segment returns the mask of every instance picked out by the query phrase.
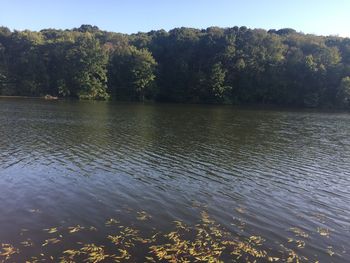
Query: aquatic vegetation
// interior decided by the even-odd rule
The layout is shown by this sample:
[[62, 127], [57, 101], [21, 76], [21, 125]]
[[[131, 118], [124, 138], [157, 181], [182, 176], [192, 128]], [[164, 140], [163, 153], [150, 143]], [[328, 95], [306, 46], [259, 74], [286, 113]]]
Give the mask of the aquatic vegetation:
[[235, 226], [242, 232], [244, 231], [246, 224], [242, 219], [238, 218], [234, 218], [233, 223], [230, 224]]
[[105, 254], [104, 247], [102, 246], [97, 246], [94, 244], [86, 244], [85, 246], [80, 249], [81, 253], [85, 254], [87, 255], [86, 262], [97, 263], [95, 262], [100, 262], [109, 257], [109, 255]]
[[295, 227], [291, 227], [290, 229], [295, 235], [299, 237], [307, 238], [310, 236], [305, 232], [303, 231], [299, 228]]
[[[251, 258], [266, 258], [267, 252], [258, 248], [262, 244], [263, 240], [260, 236], [252, 236], [244, 241], [240, 241], [233, 238], [231, 234], [223, 229], [211, 219], [206, 212], [201, 212], [201, 221], [193, 227], [187, 227], [177, 222], [177, 230], [164, 235], [168, 240], [166, 244], [151, 246], [150, 248], [157, 260], [166, 260], [170, 262], [191, 262], [195, 261], [208, 262], [222, 262], [221, 256], [225, 253], [227, 258], [230, 255], [237, 259], [243, 257], [247, 260]], [[187, 233], [192, 233], [193, 239], [190, 238], [186, 239], [186, 236], [192, 236]]]
[[93, 226], [90, 226], [89, 229], [91, 231], [97, 231], [97, 228]]
[[46, 230], [49, 234], [56, 233], [58, 231], [57, 227], [52, 227], [54, 228], [44, 229], [45, 232]]
[[4, 257], [5, 260], [9, 259], [11, 256], [12, 255], [16, 253], [19, 253], [19, 250], [14, 247], [10, 244], [1, 244], [0, 257]]
[[41, 245], [44, 246], [51, 244], [56, 244], [60, 242], [62, 240], [60, 240], [56, 238], [53, 238], [45, 240], [45, 242]]
[[328, 246], [327, 251], [327, 253], [331, 256], [332, 256], [336, 253], [331, 249], [333, 249], [332, 246]]
[[298, 248], [304, 248], [305, 246], [305, 241], [301, 240], [296, 240], [292, 238], [288, 238], [288, 242], [291, 243], [295, 243]]
[[176, 223], [175, 224], [177, 229], [181, 229], [187, 231], [189, 231], [188, 225], [187, 227], [183, 222], [177, 220], [172, 222]]
[[144, 211], [140, 211], [142, 212], [138, 212], [137, 219], [142, 221], [147, 220], [152, 218], [153, 217], [146, 212]]
[[21, 242], [21, 246], [22, 245], [25, 247], [30, 247], [34, 246], [33, 242], [29, 239], [26, 240]]
[[69, 231], [69, 233], [73, 233], [78, 232], [84, 229], [85, 229], [85, 228], [79, 225], [72, 227], [68, 227]]
[[329, 229], [321, 228], [317, 228], [317, 232], [322, 236], [329, 237], [330, 236], [330, 232]]
[[[260, 262], [303, 262], [309, 259], [299, 254], [289, 246], [301, 251], [306, 245], [305, 239], [309, 239], [309, 234], [297, 227], [287, 229], [296, 236], [288, 238], [289, 248], [283, 244], [278, 244], [279, 249], [273, 249], [265, 245], [266, 240], [261, 235], [240, 235], [224, 228], [211, 217], [206, 211], [201, 211], [199, 221], [193, 225], [188, 225], [179, 220], [173, 221], [171, 230], [167, 232], [157, 231], [155, 227], [153, 232], [144, 233], [130, 224], [123, 226], [119, 220], [112, 218], [105, 221], [105, 231], [110, 230], [108, 235], [97, 243], [79, 241], [75, 243], [74, 247], [69, 248], [63, 236], [76, 238], [77, 236], [63, 234], [67, 233], [72, 234], [82, 231], [98, 231], [96, 227], [79, 225], [66, 227], [62, 226], [42, 229], [48, 236], [41, 244], [38, 254], [32, 255], [25, 262], [36, 262], [51, 261], [64, 263], [83, 262], [93, 263], [104, 262], [123, 262], [127, 261], [160, 262], [224, 262], [229, 261]], [[16, 262], [16, 257], [20, 257], [20, 250], [7, 242], [1, 245], [0, 262]], [[35, 252], [36, 246], [29, 237], [19, 243], [28, 253], [32, 248]], [[136, 212], [135, 220], [144, 221], [153, 217], [145, 211]], [[232, 225], [243, 230], [246, 224], [243, 220], [234, 218]], [[329, 237], [329, 229], [318, 228], [317, 232], [322, 236]], [[333, 257], [335, 253], [330, 245], [325, 250], [328, 255]], [[30, 230], [22, 229], [20, 233], [30, 234]], [[55, 257], [50, 255], [50, 251], [55, 251]], [[138, 251], [142, 251], [141, 255]]]
[[238, 213], [244, 214], [245, 213], [245, 209], [241, 207], [239, 207], [235, 209]]
[[297, 247], [302, 248], [306, 247], [305, 246], [305, 241], [301, 240], [296, 240]]
[[301, 262], [308, 261], [308, 258], [304, 257], [305, 256], [300, 256], [293, 250], [289, 248], [287, 248], [282, 244], [280, 244], [281, 248], [287, 253], [287, 258], [282, 260], [289, 263], [293, 263], [293, 262], [297, 263]]
[[70, 250], [66, 250], [62, 253], [66, 255], [67, 255], [68, 259], [73, 260], [75, 256], [76, 257], [78, 255], [82, 254], [81, 253], [79, 250], [75, 250], [71, 249]]
[[326, 216], [323, 214], [319, 213], [315, 213], [314, 215], [313, 213], [313, 217], [321, 223], [325, 223], [326, 221]]
[[109, 226], [116, 225], [120, 223], [118, 220], [111, 218], [112, 219], [108, 219], [105, 224], [107, 226]]

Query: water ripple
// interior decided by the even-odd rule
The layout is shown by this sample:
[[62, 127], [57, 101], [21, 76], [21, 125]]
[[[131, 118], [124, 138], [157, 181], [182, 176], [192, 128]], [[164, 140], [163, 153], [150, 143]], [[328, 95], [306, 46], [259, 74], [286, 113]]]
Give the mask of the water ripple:
[[[249, 226], [242, 235], [257, 233], [282, 244], [290, 234], [290, 228], [297, 226], [311, 234], [310, 245], [299, 252], [312, 259], [317, 254], [327, 261], [330, 257], [324, 250], [329, 246], [338, 251], [342, 250], [343, 245], [350, 242], [350, 115], [342, 113], [325, 113], [282, 111], [242, 110], [229, 107], [155, 105], [60, 102], [54, 103], [35, 101], [0, 100], [0, 185], [4, 190], [0, 194], [0, 223], [4, 226], [0, 233], [7, 237], [16, 229], [41, 224], [33, 219], [19, 219], [18, 215], [31, 207], [42, 211], [42, 215], [54, 225], [63, 220], [85, 220], [98, 221], [100, 213], [104, 217], [112, 212], [121, 211], [125, 205], [132, 209], [147, 208], [159, 217], [159, 226], [165, 223], [161, 220], [179, 218], [190, 223], [195, 221], [191, 211], [194, 201], [206, 206], [223, 225], [232, 229], [232, 220], [239, 218]], [[326, 241], [320, 239], [316, 229], [321, 227], [332, 230], [330, 236]], [[346, 253], [332, 260], [339, 263], [350, 254]], [[246, 213], [241, 214], [234, 210], [238, 207], [243, 207]], [[91, 216], [94, 210], [100, 212]]]

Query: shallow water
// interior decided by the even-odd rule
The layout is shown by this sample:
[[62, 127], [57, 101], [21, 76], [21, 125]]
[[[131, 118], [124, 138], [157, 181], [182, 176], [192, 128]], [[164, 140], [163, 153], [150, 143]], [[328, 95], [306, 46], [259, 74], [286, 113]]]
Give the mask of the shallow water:
[[[182, 236], [183, 240], [197, 241], [195, 233], [202, 224], [213, 224], [226, 235], [221, 242], [227, 246], [219, 258], [225, 261], [235, 259], [242, 261], [257, 256], [259, 261], [276, 260], [285, 261], [289, 258], [295, 261], [346, 262], [350, 256], [350, 114], [304, 111], [239, 109], [229, 106], [118, 104], [102, 102], [83, 102], [0, 99], [0, 241], [3, 245], [0, 260], [15, 262], [42, 260], [55, 262], [70, 254], [63, 251], [74, 249], [82, 254], [71, 257], [77, 261], [85, 260], [91, 253], [80, 249], [87, 244], [96, 244], [111, 256], [122, 253], [119, 249], [128, 251], [129, 258], [104, 258], [105, 262], [122, 260], [141, 261], [162, 259], [155, 249], [173, 241], [167, 234], [177, 231], [179, 222], [192, 230]], [[262, 238], [253, 245], [266, 253], [259, 257], [242, 248], [241, 256], [231, 252], [239, 242], [251, 244], [252, 236]], [[138, 232], [128, 244], [112, 242], [108, 235], [126, 235], [128, 227]], [[235, 240], [236, 245], [228, 245], [226, 240]]]

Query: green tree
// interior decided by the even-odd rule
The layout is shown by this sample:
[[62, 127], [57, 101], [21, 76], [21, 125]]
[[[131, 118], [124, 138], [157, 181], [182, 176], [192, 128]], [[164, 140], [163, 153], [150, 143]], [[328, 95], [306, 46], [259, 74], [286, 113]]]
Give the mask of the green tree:
[[152, 87], [154, 83], [155, 77], [154, 71], [157, 64], [152, 55], [148, 50], [144, 49], [139, 50], [131, 46], [131, 52], [132, 62], [131, 70], [134, 88], [139, 97], [140, 101], [144, 101], [145, 95]]
[[341, 106], [350, 106], [350, 77], [348, 76], [343, 78], [342, 79], [338, 90], [337, 97], [339, 102]]
[[[109, 98], [109, 94], [107, 92], [107, 65], [108, 59], [106, 51], [102, 49], [100, 43], [90, 33], [86, 33], [78, 38], [72, 49], [68, 53], [68, 61], [70, 63], [73, 74], [76, 95], [81, 99], [96, 100], [105, 100]], [[61, 90], [65, 90], [62, 87]], [[65, 91], [66, 94], [69, 93]]]
[[110, 75], [110, 89], [115, 98], [121, 97], [122, 98], [128, 97], [130, 99], [144, 101], [146, 96], [149, 98], [155, 98], [154, 89], [155, 69], [157, 64], [151, 53], [145, 49], [137, 49], [134, 45], [115, 50], [112, 56], [109, 67]]
[[176, 28], [169, 31], [161, 30], [129, 35], [103, 31], [93, 25], [83, 25], [72, 30], [45, 29], [38, 32], [26, 30], [22, 31], [12, 31], [5, 27], [0, 27], [0, 62], [1, 94], [41, 96], [47, 94], [85, 99], [105, 99], [109, 97], [120, 100], [146, 100], [200, 103], [243, 103], [272, 104], [308, 107], [343, 107], [349, 104], [348, 81], [350, 74], [350, 39], [332, 36], [328, 37], [299, 33], [292, 29], [266, 30], [243, 27], [222, 28], [212, 27], [201, 30], [190, 28]]
[[209, 85], [211, 92], [214, 96], [216, 101], [222, 101], [227, 93], [231, 88], [225, 84], [226, 71], [222, 68], [222, 64], [223, 63], [219, 62], [213, 65], [211, 71], [209, 81]]

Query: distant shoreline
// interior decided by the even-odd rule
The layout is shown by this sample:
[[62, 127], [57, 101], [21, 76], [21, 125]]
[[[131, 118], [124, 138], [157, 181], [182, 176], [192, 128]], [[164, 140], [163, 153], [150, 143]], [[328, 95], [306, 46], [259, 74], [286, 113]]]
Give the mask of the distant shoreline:
[[39, 97], [23, 96], [9, 96], [1, 95], [0, 98], [13, 98], [28, 99], [44, 99], [44, 97]]
[[[232, 107], [237, 109], [254, 110], [280, 110], [295, 111], [324, 112], [332, 112], [336, 113], [343, 112], [350, 112], [347, 109], [339, 107], [311, 107], [287, 105], [265, 104], [250, 103], [238, 104], [231, 104], [209, 103], [195, 103], [173, 102], [147, 101], [147, 102], [134, 101], [120, 100], [109, 100], [109, 102], [122, 104], [126, 103], [130, 103], [154, 105], [172, 105], [207, 106], [219, 106]], [[33, 97], [29, 96], [12, 96], [0, 95], [0, 99], [18, 99], [33, 100], [56, 101], [65, 101], [96, 102], [96, 100], [81, 100], [77, 98], [68, 98], [62, 97], [55, 99], [45, 99], [45, 96], [38, 97], [38, 96]]]
[[0, 98], [18, 99], [35, 99], [52, 100], [57, 100], [60, 98], [51, 96], [47, 97], [47, 95], [45, 96], [17, 96], [1, 95], [0, 94]]

